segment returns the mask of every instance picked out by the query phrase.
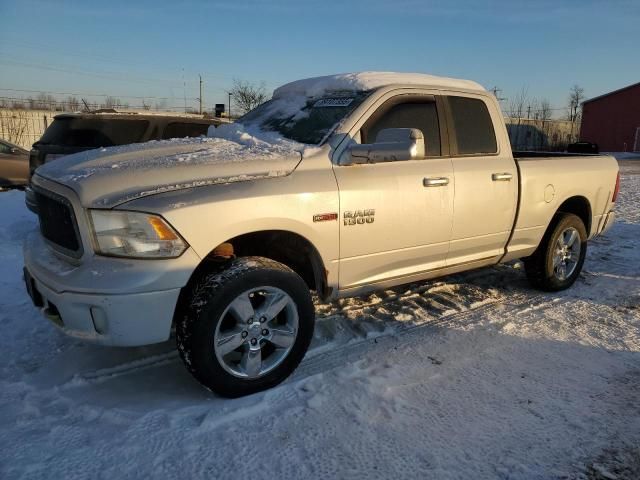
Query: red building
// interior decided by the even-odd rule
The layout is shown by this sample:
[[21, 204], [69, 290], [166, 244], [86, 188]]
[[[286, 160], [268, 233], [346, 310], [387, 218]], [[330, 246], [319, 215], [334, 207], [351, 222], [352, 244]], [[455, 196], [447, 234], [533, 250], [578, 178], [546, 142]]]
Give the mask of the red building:
[[601, 151], [617, 152], [630, 151], [640, 151], [640, 82], [586, 101], [583, 103], [582, 122], [580, 133], [580, 140], [597, 143]]

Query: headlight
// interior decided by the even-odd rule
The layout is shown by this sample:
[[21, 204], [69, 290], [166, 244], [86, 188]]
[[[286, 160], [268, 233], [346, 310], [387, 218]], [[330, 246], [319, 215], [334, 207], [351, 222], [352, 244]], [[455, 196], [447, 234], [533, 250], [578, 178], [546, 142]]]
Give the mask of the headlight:
[[89, 210], [93, 228], [93, 232], [96, 248], [96, 253], [104, 255], [128, 257], [151, 258], [173, 258], [181, 255], [188, 245], [162, 217], [155, 215], [137, 212], [106, 210]]

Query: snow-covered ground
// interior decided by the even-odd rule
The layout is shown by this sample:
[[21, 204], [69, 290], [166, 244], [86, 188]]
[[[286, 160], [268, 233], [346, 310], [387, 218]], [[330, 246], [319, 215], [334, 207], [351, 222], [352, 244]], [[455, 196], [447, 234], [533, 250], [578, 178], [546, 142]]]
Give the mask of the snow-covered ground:
[[0, 192], [0, 478], [279, 478], [510, 478], [640, 478], [640, 172], [636, 164], [621, 162], [624, 176], [618, 206], [619, 221], [607, 235], [591, 243], [584, 273], [572, 289], [555, 295], [530, 290], [519, 263], [468, 273], [317, 307], [318, 320], [313, 348], [292, 378], [273, 390], [236, 400], [221, 399], [202, 389], [182, 366], [170, 343], [147, 348], [113, 349], [84, 344], [59, 334], [31, 305], [21, 282], [21, 240], [36, 224], [35, 218], [24, 208], [22, 192]]

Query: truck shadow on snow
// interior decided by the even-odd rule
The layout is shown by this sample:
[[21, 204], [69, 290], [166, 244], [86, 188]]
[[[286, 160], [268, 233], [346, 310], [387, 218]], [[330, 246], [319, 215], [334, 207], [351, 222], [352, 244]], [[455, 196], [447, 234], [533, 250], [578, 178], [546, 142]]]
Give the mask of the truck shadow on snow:
[[[437, 280], [410, 284], [358, 297], [343, 299], [327, 304], [316, 302], [316, 327], [311, 347], [299, 370], [304, 372], [305, 366], [320, 362], [323, 356], [339, 356], [358, 345], [372, 345], [385, 338], [394, 338], [406, 331], [423, 326], [436, 327], [444, 322], [455, 326], [458, 320], [481, 324], [487, 315], [482, 309], [520, 304], [522, 310], [544, 308], [558, 301], [573, 301], [613, 309], [623, 314], [636, 312], [639, 303], [640, 280], [633, 271], [625, 252], [640, 235], [640, 225], [623, 224], [615, 226], [611, 233], [591, 245], [585, 270], [572, 289], [550, 295], [531, 289], [519, 262], [462, 273]], [[167, 401], [194, 402], [210, 401], [217, 397], [199, 386], [182, 365], [175, 348], [174, 340], [153, 346], [133, 348], [108, 348], [85, 344], [52, 332], [62, 337], [55, 342], [63, 344], [58, 353], [51, 352], [50, 360], [29, 375], [31, 381], [39, 385], [60, 388], [60, 394], [90, 398], [102, 405], [112, 402], [121, 406], [147, 409], [150, 395], [160, 404]], [[323, 371], [324, 366], [308, 368], [310, 375]], [[301, 374], [295, 373], [292, 381], [299, 381]]]

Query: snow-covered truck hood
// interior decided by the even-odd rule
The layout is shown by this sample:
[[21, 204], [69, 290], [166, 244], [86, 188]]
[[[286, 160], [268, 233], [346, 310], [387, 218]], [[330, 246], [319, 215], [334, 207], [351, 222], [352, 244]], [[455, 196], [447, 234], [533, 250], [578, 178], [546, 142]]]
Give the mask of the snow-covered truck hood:
[[[302, 158], [303, 145], [272, 135], [263, 135], [261, 139], [248, 133], [239, 125], [218, 128], [221, 138], [178, 139], [98, 149], [74, 154], [48, 163], [36, 169], [36, 175], [70, 187], [76, 192], [83, 206], [90, 208], [110, 208], [134, 199], [158, 193], [215, 184], [236, 182], [289, 175], [296, 167]], [[216, 131], [212, 130], [209, 135], [216, 135]]]

